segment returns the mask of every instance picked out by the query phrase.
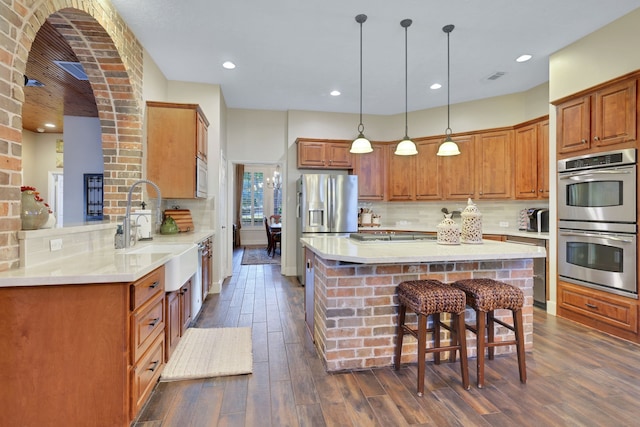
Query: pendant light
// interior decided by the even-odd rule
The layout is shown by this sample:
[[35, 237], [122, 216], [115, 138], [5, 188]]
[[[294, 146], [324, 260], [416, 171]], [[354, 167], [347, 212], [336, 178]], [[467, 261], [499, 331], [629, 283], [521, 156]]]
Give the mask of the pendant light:
[[458, 146], [451, 138], [452, 131], [450, 127], [450, 46], [450, 40], [449, 42], [450, 34], [454, 30], [454, 25], [449, 25], [443, 26], [443, 30], [447, 35], [447, 106], [447, 128], [445, 132], [446, 137], [442, 144], [441, 144], [437, 153], [438, 156], [450, 156], [459, 155], [460, 153]]
[[358, 131], [359, 133], [357, 137], [352, 143], [350, 150], [351, 153], [361, 154], [362, 153], [369, 153], [373, 151], [370, 141], [363, 135], [364, 127], [362, 120], [362, 50], [362, 24], [367, 20], [367, 16], [364, 14], [360, 14], [355, 17], [356, 22], [360, 23], [360, 122], [358, 126]]
[[415, 143], [408, 137], [408, 100], [408, 60], [407, 37], [408, 28], [412, 23], [412, 19], [405, 19], [400, 22], [400, 24], [405, 30], [405, 136], [398, 144], [394, 153], [396, 155], [408, 156], [409, 155], [416, 155], [418, 152]]

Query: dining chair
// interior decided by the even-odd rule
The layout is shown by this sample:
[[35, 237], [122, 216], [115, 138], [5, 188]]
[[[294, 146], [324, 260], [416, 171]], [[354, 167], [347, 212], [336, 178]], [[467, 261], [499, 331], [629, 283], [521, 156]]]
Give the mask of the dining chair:
[[273, 244], [273, 239], [270, 227], [269, 221], [270, 220], [265, 217], [263, 219], [265, 227], [267, 238], [267, 254], [269, 255], [271, 252]]

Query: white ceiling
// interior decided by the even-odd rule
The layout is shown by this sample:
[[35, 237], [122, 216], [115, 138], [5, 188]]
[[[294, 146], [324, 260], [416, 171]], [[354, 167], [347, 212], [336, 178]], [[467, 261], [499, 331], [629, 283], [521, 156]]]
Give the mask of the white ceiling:
[[[442, 27], [448, 24], [456, 25], [450, 36], [451, 54], [451, 104], [523, 91], [548, 81], [548, 59], [551, 54], [640, 6], [640, 0], [359, 0], [182, 0], [111, 0], [168, 80], [220, 84], [227, 106], [231, 108], [278, 110], [303, 110], [359, 113], [359, 48], [360, 27], [354, 16], [363, 13], [369, 17], [363, 25], [363, 114], [402, 114], [405, 108], [404, 33], [399, 21], [408, 17], [414, 21], [408, 30], [408, 110], [413, 111], [447, 104], [447, 39]], [[516, 63], [515, 58], [524, 53], [534, 55], [527, 63]], [[236, 62], [236, 70], [224, 70], [220, 64], [228, 60]], [[493, 81], [486, 79], [497, 72], [505, 72], [505, 76]], [[428, 89], [435, 81], [444, 86], [436, 91]], [[336, 88], [342, 96], [332, 97], [328, 93]]]

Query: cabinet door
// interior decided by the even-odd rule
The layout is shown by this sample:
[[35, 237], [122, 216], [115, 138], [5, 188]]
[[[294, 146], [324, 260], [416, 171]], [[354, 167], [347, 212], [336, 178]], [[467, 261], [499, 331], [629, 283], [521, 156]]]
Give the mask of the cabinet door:
[[453, 139], [458, 146], [461, 153], [460, 155], [442, 157], [443, 173], [444, 191], [445, 199], [460, 199], [465, 200], [470, 197], [475, 197], [475, 153], [474, 136], [469, 135], [465, 136], [458, 136]]
[[515, 188], [515, 199], [533, 199], [537, 198], [538, 192], [538, 167], [539, 161], [538, 156], [539, 152], [538, 147], [538, 133], [539, 127], [535, 124], [515, 129], [515, 149], [514, 162]]
[[436, 155], [442, 139], [440, 138], [416, 142], [418, 153], [416, 156], [416, 185], [415, 196], [416, 200], [439, 200], [443, 199], [442, 179], [443, 170], [442, 163], [442, 157]]
[[166, 360], [168, 360], [175, 349], [180, 339], [181, 333], [180, 304], [179, 290], [166, 293], [166, 331], [165, 335], [166, 339]]
[[477, 167], [476, 171], [477, 187], [476, 186], [477, 197], [481, 199], [502, 199], [511, 198], [513, 194], [511, 166], [513, 155], [513, 130], [484, 133], [476, 136], [476, 151]]
[[325, 148], [325, 166], [329, 168], [342, 169], [351, 169], [353, 166], [352, 154], [350, 152], [350, 144], [344, 143], [328, 143]]
[[197, 116], [197, 156], [206, 161], [208, 153], [208, 123], [205, 118], [202, 114], [198, 113]]
[[538, 198], [543, 199], [548, 199], [550, 192], [550, 183], [549, 178], [550, 174], [549, 151], [549, 121], [548, 119], [538, 124], [538, 169]]
[[354, 166], [354, 174], [358, 176], [358, 196], [359, 200], [385, 200], [385, 190], [384, 186], [386, 173], [385, 171], [386, 159], [385, 155], [386, 151], [384, 145], [372, 143], [373, 152], [355, 155]]
[[597, 91], [595, 97], [595, 117], [592, 141], [592, 145], [599, 147], [636, 141], [636, 80], [635, 80], [620, 83]]
[[415, 180], [416, 156], [400, 156], [393, 154], [396, 147], [395, 145], [387, 145], [387, 152], [389, 169], [388, 184], [388, 201], [404, 201], [415, 200]]
[[325, 149], [325, 144], [321, 142], [299, 141], [297, 146], [298, 154], [298, 167], [324, 167]]
[[585, 96], [580, 98], [568, 101], [558, 105], [556, 108], [557, 114], [557, 141], [558, 153], [571, 153], [589, 148], [589, 144], [591, 132], [591, 96]]
[[191, 296], [192, 288], [192, 283], [190, 278], [179, 290], [180, 296], [180, 335], [182, 336], [191, 325], [192, 315], [192, 300]]

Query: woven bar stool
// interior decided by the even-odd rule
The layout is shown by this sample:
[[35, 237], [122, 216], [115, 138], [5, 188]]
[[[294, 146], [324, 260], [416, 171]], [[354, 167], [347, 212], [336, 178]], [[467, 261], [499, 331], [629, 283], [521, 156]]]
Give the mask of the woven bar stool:
[[[484, 385], [484, 370], [485, 348], [491, 361], [494, 357], [494, 348], [498, 346], [516, 345], [520, 379], [521, 383], [526, 383], [526, 367], [524, 343], [524, 335], [522, 315], [522, 309], [524, 298], [522, 290], [514, 286], [488, 278], [480, 278], [456, 281], [450, 285], [465, 292], [467, 304], [476, 311], [476, 327], [467, 324], [466, 327], [477, 335], [477, 386], [481, 389]], [[495, 322], [514, 332], [515, 336], [514, 340], [495, 342], [494, 331]], [[512, 311], [513, 321], [513, 326], [506, 323], [494, 317], [495, 309], [504, 309]], [[485, 342], [485, 328], [488, 336]]]
[[[455, 351], [460, 350], [460, 364], [463, 387], [468, 390], [469, 384], [464, 316], [465, 306], [465, 292], [436, 280], [415, 280], [402, 282], [398, 286], [399, 313], [395, 357], [395, 370], [400, 369], [404, 333], [408, 332], [418, 339], [418, 373], [417, 384], [418, 396], [423, 396], [424, 391], [425, 359], [426, 353], [434, 353], [434, 363], [439, 365], [440, 357], [440, 352], [449, 351], [454, 352], [450, 360], [455, 360]], [[405, 325], [405, 317], [407, 308], [416, 313], [418, 318], [417, 330]], [[440, 346], [440, 327], [443, 327], [451, 332], [451, 346]], [[448, 325], [440, 321], [440, 313], [452, 313], [452, 324]], [[427, 332], [433, 333], [434, 347], [427, 349]], [[432, 318], [432, 327], [427, 329], [427, 319], [430, 314]]]

